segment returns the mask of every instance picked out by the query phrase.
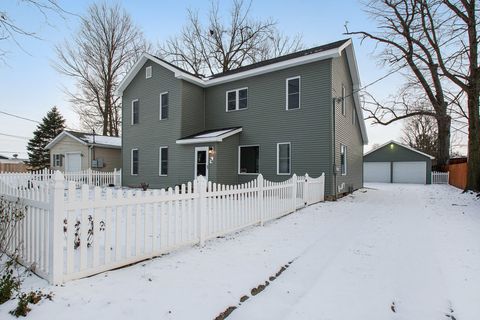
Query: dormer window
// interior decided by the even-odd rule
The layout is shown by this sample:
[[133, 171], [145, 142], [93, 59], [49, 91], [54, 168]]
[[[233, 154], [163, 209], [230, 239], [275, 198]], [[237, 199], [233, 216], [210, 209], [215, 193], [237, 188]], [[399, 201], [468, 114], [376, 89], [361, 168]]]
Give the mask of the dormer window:
[[147, 66], [145, 70], [146, 74], [146, 79], [148, 79], [152, 77], [152, 66], [148, 66], [148, 68]]
[[247, 109], [248, 92], [248, 88], [243, 88], [239, 89], [233, 90], [226, 92], [226, 112], [231, 111]]

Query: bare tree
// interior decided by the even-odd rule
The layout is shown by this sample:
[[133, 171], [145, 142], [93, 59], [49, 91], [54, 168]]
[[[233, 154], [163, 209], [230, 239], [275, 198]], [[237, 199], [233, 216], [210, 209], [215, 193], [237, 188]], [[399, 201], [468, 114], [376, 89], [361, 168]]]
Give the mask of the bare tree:
[[[370, 39], [382, 45], [383, 50], [381, 54], [384, 63], [408, 71], [422, 89], [433, 109], [424, 111], [412, 110], [390, 112], [397, 109], [396, 105], [386, 108], [378, 103], [369, 116], [379, 123], [386, 124], [411, 116], [421, 114], [434, 116], [437, 121], [438, 131], [438, 146], [437, 159], [442, 166], [448, 159], [452, 107], [458, 107], [456, 114], [468, 116], [469, 126], [469, 157], [467, 189], [480, 190], [480, 157], [479, 118], [480, 68], [478, 64], [478, 36], [477, 31], [479, 11], [476, 7], [476, 0], [460, 0], [456, 1], [442, 0], [373, 0], [366, 4], [367, 10], [377, 23], [380, 32], [374, 33], [365, 31], [347, 32], [348, 34], [359, 35], [364, 39]], [[467, 105], [467, 113], [461, 106], [462, 95], [466, 95]], [[452, 85], [460, 89], [452, 94], [447, 94]], [[383, 121], [385, 114], [390, 114], [390, 120]]]
[[[14, 16], [0, 8], [0, 41], [10, 40], [12, 42], [21, 49], [23, 50], [23, 46], [21, 45], [20, 38], [25, 37], [40, 39], [39, 35], [35, 32], [30, 30], [26, 27], [21, 25], [16, 22]], [[55, 0], [21, 0], [20, 3], [31, 6], [37, 9], [40, 14], [44, 17], [46, 22], [48, 23], [48, 16], [51, 12], [62, 16], [66, 12], [59, 6]], [[7, 50], [4, 45], [0, 45], [0, 59], [4, 60]]]
[[197, 75], [209, 76], [213, 74], [230, 70], [249, 64], [292, 52], [297, 51], [302, 48], [302, 40], [301, 36], [288, 37], [280, 33], [276, 27], [276, 22], [271, 19], [257, 20], [250, 17], [251, 2], [246, 2], [242, 0], [234, 0], [230, 13], [228, 21], [224, 21], [221, 16], [218, 2], [212, 2], [208, 15], [207, 25], [203, 25], [197, 11], [187, 10], [188, 21], [179, 35], [171, 38], [159, 47], [159, 55], [177, 65]]
[[406, 144], [420, 151], [433, 156], [437, 154], [437, 124], [434, 118], [430, 116], [420, 115], [419, 116], [409, 117], [404, 124], [402, 131], [402, 141]]
[[86, 16], [82, 18], [82, 23], [79, 31], [73, 38], [56, 47], [58, 61], [55, 65], [59, 72], [76, 79], [76, 92], [67, 91], [84, 127], [97, 130], [105, 135], [119, 136], [121, 117], [120, 97], [116, 96], [114, 93], [121, 80], [131, 66], [148, 47], [143, 35], [139, 28], [133, 23], [129, 14], [118, 5], [109, 6], [105, 3], [90, 5]]

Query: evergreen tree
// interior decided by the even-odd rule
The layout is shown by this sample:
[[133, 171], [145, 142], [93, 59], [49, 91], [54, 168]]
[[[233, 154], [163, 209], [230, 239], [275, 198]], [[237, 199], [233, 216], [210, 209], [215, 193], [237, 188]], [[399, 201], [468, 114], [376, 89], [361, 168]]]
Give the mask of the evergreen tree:
[[37, 170], [50, 167], [50, 155], [49, 150], [44, 149], [46, 145], [65, 129], [65, 120], [56, 107], [53, 107], [42, 120], [42, 121], [34, 132], [34, 137], [29, 140], [27, 147], [29, 158], [29, 164], [32, 170]]

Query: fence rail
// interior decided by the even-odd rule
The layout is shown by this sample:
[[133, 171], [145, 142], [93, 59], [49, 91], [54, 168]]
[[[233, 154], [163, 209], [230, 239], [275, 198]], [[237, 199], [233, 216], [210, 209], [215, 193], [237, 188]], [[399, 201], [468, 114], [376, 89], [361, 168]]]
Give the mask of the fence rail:
[[174, 188], [143, 191], [139, 190], [90, 187], [85, 184], [78, 190], [76, 181], [65, 182], [65, 177], [57, 171], [50, 183], [29, 189], [4, 187], [1, 195], [11, 200], [20, 199], [28, 208], [27, 216], [20, 224], [10, 251], [17, 249], [23, 262], [29, 265], [35, 265], [37, 274], [55, 284], [92, 275], [166, 253], [183, 246], [199, 243], [203, 244], [206, 240], [257, 224], [263, 225], [267, 221], [286, 215], [301, 207], [324, 200], [324, 175], [314, 179], [307, 175], [300, 177], [294, 175], [283, 183], [264, 180], [262, 175], [251, 182], [239, 185], [226, 185], [207, 182], [203, 177]]
[[434, 184], [449, 184], [449, 172], [440, 172], [432, 171], [431, 174], [431, 183]]

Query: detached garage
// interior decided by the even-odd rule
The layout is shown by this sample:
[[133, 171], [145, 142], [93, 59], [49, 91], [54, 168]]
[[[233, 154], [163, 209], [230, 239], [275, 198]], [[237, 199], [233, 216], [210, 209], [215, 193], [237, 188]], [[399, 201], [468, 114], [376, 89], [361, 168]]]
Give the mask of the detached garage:
[[431, 169], [433, 157], [408, 146], [399, 143], [395, 141], [390, 141], [368, 152], [364, 156], [364, 182], [400, 183], [431, 184]]

